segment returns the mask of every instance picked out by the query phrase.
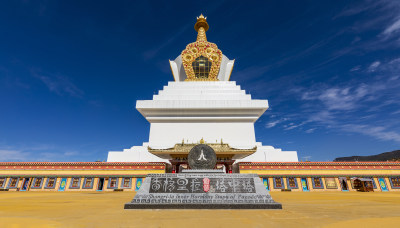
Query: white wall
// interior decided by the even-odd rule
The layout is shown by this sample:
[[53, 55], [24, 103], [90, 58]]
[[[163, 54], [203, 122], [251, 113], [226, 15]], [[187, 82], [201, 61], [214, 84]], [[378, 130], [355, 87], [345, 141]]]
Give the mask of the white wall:
[[263, 146], [262, 143], [258, 142], [256, 143], [257, 147], [257, 151], [253, 154], [242, 159], [239, 159], [235, 161], [235, 163], [242, 162], [298, 162], [298, 158], [297, 153], [296, 151], [282, 151], [281, 149], [272, 147], [273, 146]]
[[242, 123], [238, 122], [208, 123], [200, 122], [202, 123], [151, 123], [149, 145], [151, 148], [158, 149], [172, 148], [176, 143], [181, 143], [183, 138], [186, 142], [193, 143], [197, 143], [203, 138], [206, 142], [211, 143], [220, 142], [222, 137], [223, 142], [228, 144], [232, 147], [240, 149], [249, 149], [255, 147], [255, 141], [254, 124], [250, 122], [246, 122]]
[[134, 146], [129, 149], [125, 149], [122, 151], [109, 151], [108, 155], [107, 162], [164, 162], [168, 163], [170, 162], [166, 159], [162, 159], [148, 152], [148, 143], [143, 143], [143, 146]]

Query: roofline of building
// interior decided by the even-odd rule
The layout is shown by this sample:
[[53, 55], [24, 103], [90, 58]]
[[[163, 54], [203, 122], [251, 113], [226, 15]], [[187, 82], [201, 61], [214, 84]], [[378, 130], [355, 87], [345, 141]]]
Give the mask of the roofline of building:
[[239, 162], [236, 164], [243, 165], [262, 165], [267, 166], [265, 165], [275, 166], [279, 165], [283, 166], [302, 165], [309, 165], [307, 166], [314, 165], [326, 165], [335, 166], [342, 165], [340, 166], [349, 165], [400, 165], [400, 162], [380, 161], [376, 161], [378, 162]]
[[162, 162], [0, 162], [0, 166], [21, 166], [27, 165], [32, 166], [41, 166], [45, 165], [50, 166], [58, 166], [62, 165], [77, 166], [83, 166], [81, 165], [89, 166], [110, 165], [116, 166], [137, 165], [166, 165], [166, 163]]

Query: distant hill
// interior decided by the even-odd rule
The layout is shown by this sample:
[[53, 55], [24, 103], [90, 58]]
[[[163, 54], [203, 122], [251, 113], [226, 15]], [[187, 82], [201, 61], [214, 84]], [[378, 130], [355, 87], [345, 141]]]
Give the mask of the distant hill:
[[338, 162], [351, 161], [351, 162], [356, 161], [400, 161], [400, 150], [394, 150], [396, 151], [382, 153], [377, 155], [365, 156], [359, 156], [343, 157], [339, 157], [335, 159], [334, 158], [334, 162]]

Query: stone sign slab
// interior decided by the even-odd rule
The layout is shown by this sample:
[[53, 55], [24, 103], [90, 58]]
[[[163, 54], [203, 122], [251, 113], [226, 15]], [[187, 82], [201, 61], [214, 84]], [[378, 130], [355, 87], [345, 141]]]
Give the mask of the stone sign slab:
[[282, 209], [282, 205], [273, 200], [258, 176], [255, 174], [221, 174], [207, 173], [199, 174], [186, 173], [182, 174], [149, 174], [144, 181], [140, 189], [135, 196], [132, 202], [125, 204], [125, 209]]

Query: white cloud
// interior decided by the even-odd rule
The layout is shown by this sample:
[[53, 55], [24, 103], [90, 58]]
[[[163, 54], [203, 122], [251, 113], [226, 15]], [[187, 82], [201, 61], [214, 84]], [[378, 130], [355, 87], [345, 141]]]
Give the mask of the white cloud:
[[4, 162], [9, 161], [25, 161], [30, 155], [30, 153], [25, 152], [18, 150], [0, 150], [0, 161]]
[[251, 66], [243, 69], [235, 73], [235, 79], [238, 80], [245, 80], [249, 81], [252, 79], [254, 79], [259, 78], [259, 77], [264, 75], [265, 73], [271, 69], [271, 65], [266, 65], [262, 66]]
[[400, 110], [399, 110], [392, 112], [391, 115], [393, 115], [400, 114]]
[[346, 131], [351, 132], [360, 133], [366, 135], [371, 136], [378, 139], [388, 141], [393, 141], [400, 142], [400, 136], [397, 132], [389, 131], [384, 127], [376, 126], [365, 125], [353, 124], [347, 124], [342, 126], [342, 129]]
[[54, 75], [44, 74], [39, 71], [32, 69], [31, 74], [36, 78], [43, 82], [51, 92], [53, 92], [61, 96], [66, 94], [74, 97], [78, 97], [81, 98], [84, 94], [82, 90], [81, 90], [67, 77], [58, 75]]
[[393, 23], [384, 30], [383, 34], [390, 35], [400, 30], [400, 18], [397, 18]]
[[309, 160], [313, 157], [311, 156], [305, 156], [301, 157], [302, 162], [303, 160], [306, 161], [311, 161]]
[[341, 87], [325, 88], [320, 88], [314, 91], [302, 93], [302, 100], [318, 100], [322, 102], [328, 110], [350, 110], [354, 109], [357, 105], [358, 101], [367, 95], [368, 91], [366, 85], [362, 84], [355, 88], [351, 87], [347, 87], [339, 88]]
[[381, 62], [380, 61], [376, 61], [374, 62], [368, 67], [368, 71], [371, 72], [373, 72], [377, 70], [377, 69], [381, 64]]
[[361, 4], [351, 4], [353, 5], [347, 4], [347, 6], [342, 11], [333, 18], [334, 19], [341, 17], [345, 17], [355, 15], [369, 10], [374, 9], [378, 6], [379, 6], [380, 2], [378, 1], [367, 1], [365, 4], [365, 2]]
[[[292, 121], [306, 121], [309, 129], [304, 133], [312, 133], [316, 127], [322, 127], [329, 129], [345, 132], [352, 132], [372, 137], [380, 140], [400, 142], [400, 132], [395, 128], [400, 124], [393, 118], [399, 112], [400, 102], [400, 95], [398, 91], [400, 88], [400, 74], [400, 58], [383, 62], [377, 61], [371, 64], [370, 70], [380, 73], [366, 72], [361, 72], [369, 79], [362, 78], [353, 80], [345, 84], [331, 86], [326, 84], [316, 84], [310, 88], [301, 88], [297, 90], [293, 90], [304, 103], [301, 107], [302, 117], [291, 118]], [[287, 125], [286, 130], [295, 129], [297, 125]]]
[[79, 151], [73, 150], [62, 149], [54, 145], [50, 144], [40, 144], [36, 143], [28, 145], [23, 144], [17, 145], [8, 145], [4, 142], [0, 142], [0, 161], [27, 161], [31, 162], [38, 161], [64, 161], [72, 159], [76, 156], [80, 154]]
[[310, 115], [308, 119], [311, 122], [317, 122], [328, 123], [326, 124], [332, 123], [333, 115], [330, 111], [324, 110], [317, 112]]
[[356, 66], [350, 69], [350, 73], [351, 72], [357, 71], [361, 69], [361, 66], [359, 65], [357, 66]]
[[313, 133], [316, 129], [317, 128], [312, 128], [305, 131], [307, 133]]
[[303, 122], [299, 124], [291, 123], [288, 125], [286, 125], [284, 130], [291, 130], [299, 127], [302, 126], [308, 122], [306, 121]]
[[174, 33], [174, 35], [169, 38], [162, 43], [159, 44], [151, 49], [148, 50], [143, 53], [143, 56], [145, 60], [153, 59], [154, 57], [158, 55], [158, 54], [161, 50], [177, 40], [177, 38], [181, 37], [184, 32], [190, 27], [188, 23], [187, 25], [181, 28], [181, 29]]
[[79, 152], [75, 151], [67, 151], [66, 153], [65, 151], [63, 155], [66, 156], [74, 156], [79, 155]]
[[270, 128], [274, 127], [278, 124], [288, 120], [287, 118], [281, 118], [283, 119], [275, 120], [270, 122], [265, 125], [266, 128]]

